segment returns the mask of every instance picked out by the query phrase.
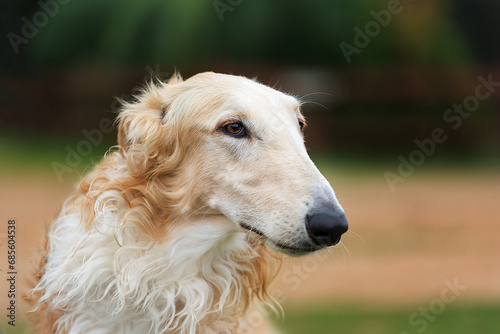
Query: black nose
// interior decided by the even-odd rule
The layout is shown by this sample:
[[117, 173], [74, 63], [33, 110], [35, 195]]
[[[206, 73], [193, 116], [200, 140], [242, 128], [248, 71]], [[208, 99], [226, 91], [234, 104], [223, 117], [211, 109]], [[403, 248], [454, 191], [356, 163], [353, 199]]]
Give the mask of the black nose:
[[306, 228], [309, 236], [316, 245], [333, 246], [339, 242], [342, 234], [348, 230], [348, 223], [344, 214], [338, 215], [340, 214], [327, 211], [319, 211], [319, 212], [306, 216]]

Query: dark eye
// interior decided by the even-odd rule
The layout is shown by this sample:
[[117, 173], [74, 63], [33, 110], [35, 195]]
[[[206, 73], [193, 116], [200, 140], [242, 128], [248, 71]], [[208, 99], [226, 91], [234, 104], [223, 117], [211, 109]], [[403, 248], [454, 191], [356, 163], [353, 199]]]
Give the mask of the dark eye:
[[299, 119], [298, 121], [299, 125], [301, 131], [303, 132], [305, 125], [305, 121]]
[[246, 136], [247, 134], [245, 128], [242, 123], [236, 122], [235, 123], [231, 123], [227, 124], [222, 127], [224, 132], [232, 136], [240, 138]]

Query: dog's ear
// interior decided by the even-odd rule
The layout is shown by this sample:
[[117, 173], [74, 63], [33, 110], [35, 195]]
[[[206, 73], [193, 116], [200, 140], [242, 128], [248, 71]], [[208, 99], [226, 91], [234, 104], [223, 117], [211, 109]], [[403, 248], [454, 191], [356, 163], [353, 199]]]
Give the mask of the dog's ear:
[[172, 145], [175, 145], [175, 134], [167, 130], [165, 122], [165, 118], [173, 98], [170, 93], [170, 86], [182, 82], [182, 78], [176, 74], [165, 84], [156, 84], [150, 83], [144, 89], [141, 95], [137, 97], [135, 102], [129, 103], [124, 103], [122, 112], [118, 115], [118, 143], [121, 151], [123, 152], [139, 154], [148, 159], [157, 157], [160, 153], [167, 153]]

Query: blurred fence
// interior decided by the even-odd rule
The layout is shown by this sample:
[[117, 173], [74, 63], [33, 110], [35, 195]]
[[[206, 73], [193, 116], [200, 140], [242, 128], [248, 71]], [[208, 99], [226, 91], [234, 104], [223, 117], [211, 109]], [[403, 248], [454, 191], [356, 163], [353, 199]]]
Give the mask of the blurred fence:
[[[399, 149], [410, 146], [415, 138], [425, 136], [434, 128], [442, 125], [444, 113], [456, 104], [461, 104], [467, 96], [474, 95], [480, 75], [485, 80], [491, 79], [493, 87], [500, 79], [500, 67], [470, 68], [453, 69], [402, 67], [337, 69], [323, 67], [307, 68], [248, 66], [221, 64], [213, 64], [182, 70], [185, 77], [207, 69], [256, 77], [260, 81], [302, 98], [310, 126], [307, 130], [308, 147], [315, 149], [330, 149], [334, 147], [342, 149]], [[2, 115], [2, 125], [10, 130], [34, 133], [53, 133], [66, 135], [97, 127], [101, 118], [113, 118], [119, 109], [117, 98], [129, 99], [138, 92], [141, 86], [154, 75], [166, 80], [174, 69], [152, 65], [144, 68], [113, 69], [88, 66], [62, 71], [50, 71], [0, 77], [0, 108]], [[453, 133], [446, 145], [448, 149], [472, 150], [483, 149], [495, 149], [500, 142], [500, 89], [493, 88], [490, 94], [464, 122], [460, 130]]]

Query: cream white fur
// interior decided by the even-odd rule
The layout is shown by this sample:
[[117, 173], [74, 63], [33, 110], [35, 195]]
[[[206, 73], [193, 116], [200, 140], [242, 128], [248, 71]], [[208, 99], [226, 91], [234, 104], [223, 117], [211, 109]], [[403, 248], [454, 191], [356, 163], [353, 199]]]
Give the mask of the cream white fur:
[[[134, 225], [119, 226], [124, 213], [125, 204], [119, 195], [107, 192], [96, 205], [96, 217], [91, 230], [87, 231], [80, 224], [81, 218], [76, 214], [62, 214], [55, 223], [49, 235], [51, 247], [44, 275], [37, 288], [45, 290], [40, 302], [45, 302], [48, 298], [56, 296], [52, 301], [53, 308], [65, 308], [66, 313], [59, 319], [57, 326], [69, 334], [86, 333], [230, 333], [226, 323], [235, 319], [224, 319], [225, 308], [238, 306], [239, 291], [245, 288], [238, 279], [240, 273], [250, 268], [249, 263], [258, 257], [246, 241], [246, 233], [239, 230], [222, 215], [195, 218], [181, 233], [174, 234], [167, 242], [159, 243], [139, 232]], [[210, 327], [198, 328], [204, 318], [217, 319]], [[221, 296], [220, 300], [212, 307], [215, 288]], [[67, 305], [74, 305], [69, 310]]]
[[[133, 103], [126, 104], [119, 118], [119, 151], [109, 155], [81, 182], [79, 190], [67, 200], [59, 216], [49, 229], [47, 243], [32, 292], [36, 318], [46, 332], [74, 334], [149, 333], [180, 334], [265, 333], [246, 320], [252, 302], [272, 304], [267, 297], [267, 287], [274, 274], [270, 264], [272, 258], [265, 245], [292, 256], [306, 254], [324, 248], [311, 242], [304, 224], [305, 218], [313, 202], [319, 199], [342, 212], [331, 187], [308, 157], [299, 125], [302, 120], [299, 102], [294, 98], [245, 78], [211, 73], [204, 73], [184, 81], [175, 76], [169, 83], [149, 86]], [[252, 135], [245, 138], [235, 138], [220, 130], [227, 121], [244, 123]]]

